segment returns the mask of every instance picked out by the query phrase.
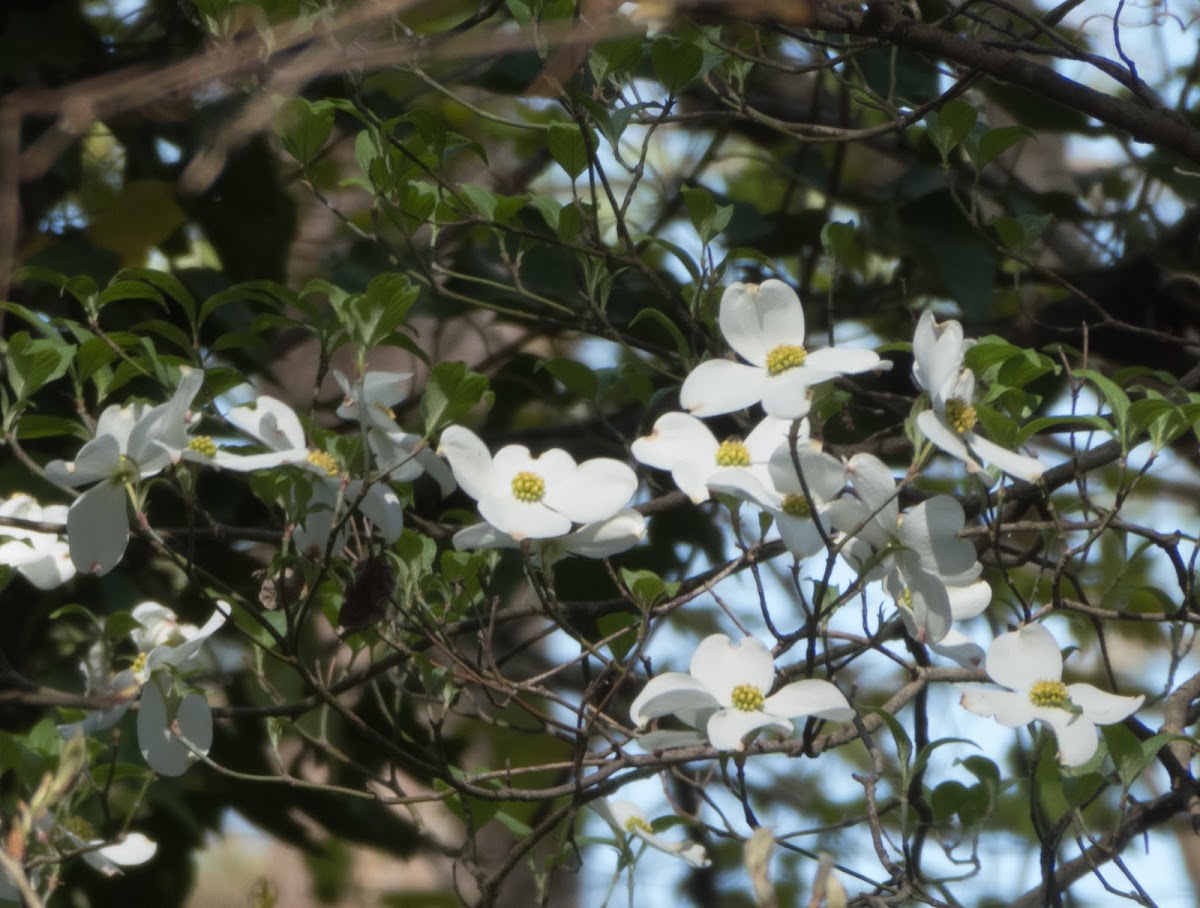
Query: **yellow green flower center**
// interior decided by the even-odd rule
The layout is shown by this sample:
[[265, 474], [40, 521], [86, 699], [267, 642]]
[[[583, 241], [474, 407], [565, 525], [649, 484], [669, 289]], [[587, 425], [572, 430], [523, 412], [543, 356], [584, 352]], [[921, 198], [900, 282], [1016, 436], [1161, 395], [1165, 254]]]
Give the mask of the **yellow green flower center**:
[[778, 345], [768, 352], [766, 358], [766, 367], [769, 375], [776, 376], [783, 372], [803, 365], [807, 356], [807, 350], [801, 345]]
[[913, 602], [913, 598], [911, 590], [909, 587], [905, 587], [901, 593], [900, 600], [903, 606], [910, 610], [912, 609]]
[[530, 503], [540, 502], [545, 495], [546, 487], [544, 479], [537, 474], [529, 471], [523, 471], [516, 474], [512, 480], [512, 491], [515, 498], [519, 501]]
[[961, 398], [952, 398], [945, 403], [945, 415], [950, 428], [955, 432], [960, 435], [972, 430], [977, 423], [977, 415], [975, 407]]
[[761, 690], [755, 686], [748, 684], [740, 684], [735, 686], [731, 694], [731, 702], [733, 707], [739, 710], [749, 712], [760, 710], [763, 705], [765, 699]]
[[389, 419], [394, 419], [395, 415], [392, 408], [377, 402], [372, 405]]
[[310, 451], [307, 457], [307, 462], [325, 471], [329, 477], [336, 477], [339, 473], [337, 460], [334, 456], [327, 452], [323, 451]]
[[113, 476], [113, 481], [121, 484], [135, 482], [139, 476], [139, 472], [136, 464], [125, 454], [120, 454], [118, 466]]
[[653, 829], [649, 823], [641, 817], [631, 816], [626, 820], [624, 825], [626, 832], [631, 833], [639, 831], [649, 834], [653, 834]]
[[135, 658], [130, 669], [135, 675], [139, 675], [145, 670], [147, 658], [147, 653], [142, 652]]
[[214, 457], [217, 451], [217, 446], [210, 436], [195, 436], [188, 441], [187, 449], [209, 458]]
[[88, 821], [81, 817], [73, 815], [65, 819], [62, 824], [64, 829], [85, 841], [90, 841], [97, 838], [95, 829]]
[[729, 438], [722, 442], [717, 449], [715, 460], [717, 465], [723, 467], [747, 467], [751, 465], [751, 458], [747, 446], [738, 438]]
[[798, 518], [811, 518], [812, 511], [808, 501], [803, 495], [793, 493], [787, 495], [784, 499], [781, 505], [781, 510], [787, 515]]
[[1034, 705], [1040, 707], [1051, 707], [1065, 709], [1070, 709], [1071, 703], [1067, 686], [1060, 681], [1041, 680], [1036, 682], [1030, 687], [1028, 695], [1030, 702]]

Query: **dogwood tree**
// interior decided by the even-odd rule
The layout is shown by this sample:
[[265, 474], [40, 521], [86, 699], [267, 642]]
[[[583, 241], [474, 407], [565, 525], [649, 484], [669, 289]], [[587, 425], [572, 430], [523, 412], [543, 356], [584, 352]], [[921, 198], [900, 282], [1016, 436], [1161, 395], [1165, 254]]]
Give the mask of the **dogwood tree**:
[[[430, 904], [644, 904], [667, 895], [698, 905], [1194, 905], [1197, 740], [1196, 472], [1200, 419], [1195, 323], [1199, 138], [1189, 104], [1198, 77], [1195, 4], [944, 2], [497, 0], [333, 2], [245, 0], [17, 0], [0, 12], [0, 335], [3, 339], [0, 486], [0, 904], [186, 904], [196, 878], [228, 902]], [[267, 862], [246, 875], [196, 873], [196, 857], [248, 823], [258, 843], [304, 856], [306, 884]], [[364, 863], [382, 852], [388, 873], [367, 878]]]

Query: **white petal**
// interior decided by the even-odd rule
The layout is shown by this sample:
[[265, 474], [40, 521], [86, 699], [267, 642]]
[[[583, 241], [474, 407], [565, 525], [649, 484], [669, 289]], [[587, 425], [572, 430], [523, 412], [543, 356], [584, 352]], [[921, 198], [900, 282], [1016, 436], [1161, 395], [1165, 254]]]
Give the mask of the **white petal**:
[[[780, 418], [768, 415], [763, 418], [745, 438], [744, 442], [752, 462], [756, 464], [768, 463], [779, 447], [787, 442], [793, 420]], [[810, 428], [807, 420], [802, 420], [798, 432], [798, 444], [802, 447], [806, 447]]]
[[768, 415], [787, 420], [802, 418], [808, 415], [811, 408], [812, 395], [810, 387], [832, 378], [834, 374], [814, 371], [806, 367], [797, 367], [773, 376], [766, 376], [761, 393], [763, 408]]
[[978, 468], [960, 437], [952, 431], [945, 421], [945, 417], [934, 410], [924, 410], [916, 416], [916, 423], [918, 428], [932, 444], [954, 457], [968, 464], [968, 470], [973, 467]]
[[232, 425], [261, 442], [274, 451], [306, 448], [304, 432], [298, 416], [292, 408], [278, 399], [265, 395], [258, 398], [253, 406], [242, 406], [231, 409], [225, 417]]
[[150, 860], [156, 854], [158, 844], [141, 833], [134, 832], [128, 835], [120, 842], [100, 849], [98, 853], [119, 866], [137, 866]]
[[707, 417], [731, 412], [749, 407], [761, 401], [768, 382], [768, 377], [765, 369], [721, 359], [702, 362], [686, 378], [680, 392], [680, 403], [683, 408], [698, 417]]
[[773, 715], [760, 711], [745, 711], [734, 708], [725, 708], [714, 713], [707, 723], [706, 732], [712, 746], [719, 750], [728, 751], [740, 751], [744, 749], [743, 739], [752, 732], [765, 727], [776, 727], [788, 734], [794, 732], [794, 725], [790, 719]]
[[671, 471], [672, 478], [678, 489], [686, 494], [693, 503], [701, 503], [709, 498], [708, 482], [715, 474], [727, 471], [716, 466], [714, 461], [706, 462], [698, 460], [677, 461]]
[[717, 492], [732, 495], [742, 500], [752, 502], [763, 508], [775, 510], [782, 504], [782, 496], [765, 484], [760, 473], [748, 469], [738, 468], [724, 468], [712, 473], [707, 479], [707, 488]]
[[523, 502], [509, 496], [495, 496], [481, 500], [478, 505], [481, 516], [500, 530], [518, 540], [552, 538], [565, 535], [571, 530], [570, 518], [551, 510], [540, 502]]
[[994, 640], [989, 649], [986, 666], [987, 673], [993, 681], [1024, 694], [1038, 680], [1060, 681], [1062, 676], [1062, 658], [1059, 646], [1049, 631], [1041, 624], [1032, 624], [1013, 632], [1002, 634]]
[[59, 460], [51, 461], [46, 468], [48, 477], [55, 482], [75, 487], [107, 479], [119, 470], [121, 453], [118, 441], [112, 435], [101, 435], [85, 444], [78, 453], [75, 461], [69, 463]]
[[482, 522], [465, 528], [456, 532], [452, 541], [456, 550], [501, 548], [518, 548], [519, 544], [515, 539], [486, 522]]
[[[818, 506], [832, 499], [846, 484], [846, 465], [839, 460], [807, 445], [801, 445], [797, 450], [797, 457], [810, 493]], [[776, 451], [770, 460], [769, 472], [776, 489], [782, 494], [803, 494], [803, 487], [797, 474], [790, 449], [786, 444]]]
[[803, 345], [805, 337], [805, 319], [802, 305], [792, 288], [780, 280], [770, 279], [760, 285], [737, 283], [730, 285], [723, 294], [719, 310], [719, 322], [722, 333], [732, 349], [753, 365], [765, 366], [767, 352], [779, 345]]
[[667, 672], [652, 678], [630, 706], [630, 714], [635, 726], [642, 726], [652, 719], [684, 710], [702, 709], [716, 706], [716, 701], [712, 692], [702, 682], [690, 675], [677, 672]]
[[123, 486], [105, 480], [84, 493], [71, 507], [68, 514], [67, 530], [72, 562], [78, 572], [104, 575], [119, 563], [128, 545], [129, 527], [126, 512], [126, 492]]
[[137, 730], [139, 746], [145, 760], [151, 768], [163, 775], [173, 777], [181, 775], [187, 770], [189, 763], [189, 753], [186, 747], [178, 740], [170, 729], [166, 703], [156, 683], [151, 683], [143, 689], [137, 720]]
[[497, 452], [492, 461], [492, 465], [498, 484], [508, 484], [514, 476], [521, 472], [533, 472], [545, 478], [545, 468], [548, 464], [553, 467], [552, 459], [544, 464], [539, 464], [540, 458], [534, 458], [528, 448], [522, 445], [506, 445]]
[[1037, 718], [1051, 726], [1054, 731], [1059, 750], [1059, 762], [1067, 766], [1079, 766], [1089, 761], [1098, 747], [1098, 738], [1095, 725], [1084, 716], [1055, 708], [1041, 708], [1036, 710]]
[[546, 506], [566, 516], [576, 523], [587, 523], [607, 519], [626, 506], [636, 491], [638, 483], [637, 476], [626, 464], [611, 458], [592, 458], [578, 465], [566, 482], [552, 484], [548, 482], [544, 502]]
[[986, 656], [985, 652], [981, 647], [968, 637], [955, 629], [951, 628], [939, 642], [930, 644], [930, 649], [938, 655], [952, 660], [965, 668], [977, 669], [983, 666]]
[[170, 399], [164, 404], [154, 408], [141, 417], [134, 426], [127, 441], [126, 453], [138, 466], [143, 476], [157, 472], [170, 462], [170, 450], [178, 450], [186, 446], [187, 412], [203, 382], [204, 374], [202, 370], [188, 370]]
[[[813, 519], [795, 517], [782, 512], [776, 512], [776, 523], [785, 546], [796, 559], [803, 559], [809, 557], [824, 549], [824, 541]], [[827, 527], [827, 536], [831, 535]]]
[[875, 351], [865, 348], [836, 346], [810, 352], [805, 361], [804, 367], [815, 372], [834, 375], [841, 374], [857, 374], [874, 369], [881, 364], [881, 359]]
[[963, 331], [960, 322], [952, 320], [937, 327], [932, 312], [927, 309], [922, 315], [914, 335], [913, 349], [914, 357], [913, 375], [919, 385], [929, 391], [936, 392], [961, 371], [963, 362]]
[[894, 531], [898, 517], [898, 505], [896, 501], [897, 486], [890, 470], [879, 458], [867, 453], [861, 453], [853, 456], [847, 464], [847, 470], [856, 492], [867, 508], [869, 513], [874, 514], [872, 522], [885, 533], [890, 534]]
[[846, 721], [854, 717], [855, 712], [841, 691], [832, 683], [819, 679], [806, 679], [787, 684], [764, 701], [763, 710], [769, 714], [789, 718], [812, 716], [837, 721]]
[[284, 465], [305, 463], [309, 454], [308, 450], [299, 448], [255, 454], [236, 454], [237, 449], [219, 449], [210, 462], [218, 468], [227, 469], [237, 472], [254, 472]]
[[[390, 544], [400, 537], [404, 525], [404, 515], [403, 506], [399, 498], [391, 489], [379, 483], [370, 486], [359, 507], [360, 511], [376, 528], [385, 542]], [[361, 492], [362, 482], [355, 480], [349, 484], [346, 495], [348, 501], [356, 500]]]
[[1009, 475], [1027, 482], [1035, 482], [1047, 468], [1045, 464], [1036, 459], [1010, 451], [974, 433], [969, 433], [965, 438], [967, 445], [981, 460], [994, 466]]
[[949, 597], [952, 616], [954, 621], [966, 620], [977, 616], [986, 610], [991, 601], [992, 595], [991, 587], [986, 581], [982, 580], [960, 585], [947, 580], [947, 593]]
[[750, 685], [765, 694], [773, 684], [775, 671], [773, 658], [770, 651], [762, 641], [753, 637], [744, 637], [735, 645], [725, 634], [713, 634], [701, 641], [691, 660], [690, 673], [711, 691], [721, 706], [730, 706], [732, 689], [740, 685]]
[[1075, 683], [1067, 686], [1072, 701], [1076, 706], [1081, 708], [1086, 719], [1096, 725], [1107, 725], [1119, 722], [1133, 714], [1145, 702], [1142, 695], [1132, 697], [1116, 695], [1099, 689], [1088, 683]]
[[911, 607], [914, 623], [925, 642], [935, 643], [943, 639], [949, 630], [952, 620], [949, 601], [944, 585], [937, 576], [921, 569], [914, 559], [897, 558], [896, 562], [899, 566], [911, 600]]
[[477, 435], [464, 427], [453, 425], [443, 431], [438, 451], [448, 462], [459, 487], [468, 495], [478, 501], [493, 494], [497, 484], [492, 458], [486, 446]]
[[649, 752], [661, 751], [676, 748], [700, 746], [708, 743], [707, 737], [696, 731], [676, 730], [655, 730], [638, 736], [636, 740], [640, 747]]
[[977, 561], [975, 548], [968, 540], [956, 537], [966, 521], [963, 509], [956, 499], [947, 495], [937, 495], [919, 504], [905, 514], [898, 528], [898, 541], [918, 556], [926, 570], [932, 571], [942, 577], [961, 574], [969, 570]]
[[678, 462], [695, 460], [713, 464], [718, 446], [718, 441], [704, 423], [690, 414], [676, 411], [664, 414], [657, 419], [651, 432], [635, 440], [631, 446], [632, 455], [640, 462], [657, 469], [672, 470]]
[[960, 705], [979, 715], [994, 717], [999, 723], [1007, 727], [1018, 727], [1032, 721], [1034, 717], [1034, 707], [1024, 695], [1005, 690], [971, 685], [960, 685], [961, 694]]
[[630, 549], [644, 538], [646, 531], [646, 521], [644, 515], [633, 509], [625, 508], [607, 520], [589, 523], [564, 537], [562, 541], [564, 548], [576, 555], [593, 558], [606, 558]]

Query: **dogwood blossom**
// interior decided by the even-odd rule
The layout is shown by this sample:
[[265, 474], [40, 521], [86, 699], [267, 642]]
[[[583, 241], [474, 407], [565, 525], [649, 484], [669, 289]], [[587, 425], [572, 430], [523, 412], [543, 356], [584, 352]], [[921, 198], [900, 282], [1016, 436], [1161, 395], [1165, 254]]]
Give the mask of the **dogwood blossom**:
[[104, 666], [103, 647], [93, 648], [83, 666], [92, 693], [112, 697], [117, 701], [111, 708], [95, 711], [82, 720], [57, 727], [64, 739], [110, 728], [123, 717], [133, 699], [141, 692], [137, 726], [139, 745], [148, 764], [160, 774], [171, 776], [181, 774], [190, 762], [192, 752], [174, 735], [173, 724], [205, 754], [212, 741], [211, 712], [203, 696], [192, 691], [175, 698], [171, 693], [175, 676], [195, 667], [195, 661], [205, 643], [226, 621], [230, 610], [227, 603], [219, 602], [211, 618], [201, 627], [180, 622], [173, 611], [157, 602], [147, 601], [135, 607], [131, 614], [140, 624], [129, 633], [140, 653], [131, 667], [106, 682], [97, 680], [107, 676]]
[[1063, 656], [1053, 635], [1038, 623], [998, 636], [990, 646], [986, 660], [986, 673], [1000, 688], [961, 684], [961, 706], [979, 715], [992, 716], [1005, 727], [1017, 727], [1037, 720], [1049, 725], [1057, 739], [1060, 763], [1070, 766], [1082, 765], [1092, 757], [1098, 746], [1096, 726], [1118, 723], [1133, 713], [1144, 703], [1144, 696], [1129, 697], [1108, 693], [1086, 683], [1063, 684]]
[[158, 473], [172, 462], [170, 451], [186, 447], [188, 426], [187, 412], [203, 381], [203, 371], [191, 370], [185, 373], [171, 398], [165, 403], [153, 407], [143, 404], [107, 407], [97, 421], [94, 438], [81, 448], [73, 462], [54, 460], [47, 465], [46, 472], [50, 480], [74, 487], [95, 484], [71, 505], [67, 518], [68, 543], [73, 564], [81, 572], [105, 574], [119, 563], [128, 545], [127, 486]]
[[[646, 535], [646, 521], [644, 515], [631, 508], [626, 508], [607, 519], [586, 524], [560, 537], [530, 540], [534, 563], [541, 565], [549, 565], [569, 555], [600, 559], [624, 552], [638, 544]], [[455, 549], [521, 548], [522, 542], [503, 532], [485, 521], [462, 529], [453, 536]]]
[[[733, 470], [760, 478], [759, 482], [767, 482], [766, 465], [774, 451], [787, 440], [791, 421], [767, 416], [744, 439], [732, 438], [719, 442], [705, 424], [690, 414], [670, 411], [657, 419], [651, 433], [635, 440], [631, 446], [632, 456], [646, 465], [671, 472], [675, 484], [697, 504], [709, 498], [708, 481], [717, 473]], [[800, 435], [803, 440], [808, 438], [809, 427], [806, 419], [801, 426]]]
[[809, 387], [840, 375], [864, 372], [881, 366], [882, 362], [874, 351], [850, 347], [832, 347], [810, 352], [805, 346], [805, 316], [798, 295], [783, 281], [772, 279], [759, 284], [734, 283], [724, 291], [717, 320], [728, 345], [747, 362], [741, 363], [720, 359], [700, 363], [689, 375], [681, 388], [681, 405], [695, 416], [713, 416], [742, 409], [761, 402], [767, 414], [788, 420], [805, 416], [809, 408]]
[[[60, 535], [7, 525], [0, 519], [0, 538], [8, 536], [10, 541], [0, 543], [0, 565], [14, 568], [38, 589], [48, 590], [68, 582], [76, 573], [68, 545]], [[28, 494], [17, 493], [0, 503], [0, 518], [16, 518], [33, 522], [65, 524], [69, 509], [64, 505], [41, 505]]]
[[[794, 731], [793, 718], [808, 716], [844, 721], [855, 715], [844, 695], [830, 682], [811, 678], [786, 684], [774, 694], [767, 694], [774, 682], [775, 671], [772, 653], [762, 641], [749, 636], [734, 644], [725, 634], [714, 634], [704, 639], [693, 654], [688, 674], [669, 672], [653, 677], [631, 705], [631, 718], [639, 729], [654, 718], [674, 714], [685, 724], [703, 732], [709, 743], [719, 750], [744, 750], [744, 738], [762, 728], [773, 727], [789, 734]], [[702, 743], [701, 735], [689, 732], [643, 735], [639, 741], [648, 749]]]
[[913, 374], [917, 383], [929, 393], [931, 408], [917, 414], [916, 425], [932, 444], [967, 464], [969, 470], [979, 470], [977, 460], [993, 465], [1006, 474], [1031, 482], [1035, 481], [1047, 467], [1034, 458], [1015, 453], [976, 433], [975, 374], [963, 365], [964, 352], [971, 344], [963, 338], [962, 326], [954, 320], [938, 326], [931, 312], [926, 311], [918, 322], [913, 344], [914, 359]]
[[978, 613], [990, 600], [990, 587], [978, 577], [981, 572], [972, 543], [958, 536], [966, 521], [961, 505], [949, 495], [936, 495], [902, 514], [897, 503], [898, 488], [889, 468], [872, 454], [860, 453], [851, 458], [847, 466], [858, 500], [857, 507], [847, 507], [836, 515], [838, 528], [855, 536], [843, 551], [848, 562], [860, 571], [868, 570], [865, 580], [883, 579], [895, 597], [905, 599], [920, 639], [932, 643], [940, 642], [950, 630], [956, 604], [961, 614]]
[[647, 815], [638, 805], [630, 801], [616, 799], [595, 802], [592, 806], [600, 816], [604, 818], [619, 836], [634, 836], [657, 850], [680, 858], [696, 869], [710, 866], [711, 862], [703, 846], [689, 840], [671, 841], [655, 833]]
[[552, 449], [535, 458], [524, 445], [508, 445], [492, 456], [483, 442], [472, 431], [460, 426], [450, 426], [443, 432], [439, 452], [447, 459], [460, 488], [477, 501], [481, 516], [495, 528], [517, 540], [562, 537], [571, 531], [573, 523], [584, 524], [605, 520], [625, 508], [637, 487], [637, 477], [627, 465], [611, 458], [595, 458], [578, 464], [562, 449]]
[[[751, 501], [772, 514], [785, 546], [797, 559], [809, 557], [822, 549], [825, 545], [816, 521], [825, 529], [825, 538], [832, 536], [834, 515], [854, 506], [849, 499], [834, 499], [846, 484], [846, 469], [841, 461], [809, 445], [798, 446], [796, 454], [805, 479], [803, 484], [793, 462], [790, 445], [786, 443], [778, 447], [768, 462], [768, 483], [761, 482], [759, 477], [744, 471], [724, 470], [709, 478], [709, 488]], [[803, 489], [808, 486], [808, 498]]]
[[[191, 461], [240, 472], [248, 472], [288, 465], [300, 466], [315, 475], [301, 522], [294, 530], [293, 538], [300, 551], [313, 557], [324, 557], [334, 527], [344, 514], [343, 508], [353, 504], [379, 531], [385, 542], [395, 542], [403, 528], [403, 506], [398, 496], [382, 482], [368, 483], [343, 476], [336, 458], [330, 453], [309, 446], [302, 423], [293, 408], [272, 396], [262, 395], [253, 404], [232, 408], [225, 416], [227, 421], [270, 451], [242, 455], [237, 447], [218, 446], [208, 437], [193, 438], [188, 448], [174, 453]], [[336, 555], [344, 547], [349, 528], [343, 525], [331, 548]]]
[[444, 497], [456, 488], [453, 475], [447, 466], [425, 442], [421, 436], [402, 431], [396, 422], [392, 408], [407, 397], [412, 377], [411, 373], [367, 372], [358, 381], [352, 381], [337, 369], [334, 375], [346, 396], [336, 412], [340, 418], [358, 421], [378, 469], [395, 481], [410, 481], [427, 472], [437, 483]]

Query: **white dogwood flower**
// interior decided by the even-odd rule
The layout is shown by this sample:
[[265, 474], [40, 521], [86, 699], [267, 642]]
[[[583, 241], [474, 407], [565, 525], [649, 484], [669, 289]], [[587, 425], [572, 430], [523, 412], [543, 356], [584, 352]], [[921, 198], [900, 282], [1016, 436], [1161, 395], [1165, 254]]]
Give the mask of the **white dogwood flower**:
[[201, 370], [188, 370], [183, 376], [178, 387], [167, 402], [153, 407], [143, 404], [107, 407], [97, 420], [95, 437], [84, 445], [72, 462], [56, 460], [47, 465], [46, 472], [50, 480], [74, 487], [95, 484], [71, 505], [67, 518], [68, 542], [72, 561], [79, 572], [105, 574], [119, 563], [128, 545], [127, 489], [140, 480], [155, 475], [171, 463], [171, 451], [187, 447], [188, 410], [203, 381], [204, 375]]
[[593, 809], [610, 824], [615, 832], [621, 837], [634, 836], [659, 851], [681, 858], [693, 867], [702, 868], [710, 866], [711, 862], [703, 846], [687, 839], [676, 841], [668, 840], [655, 833], [648, 816], [638, 805], [630, 801], [617, 799], [600, 801], [592, 804]]
[[559, 537], [571, 532], [572, 524], [586, 524], [607, 519], [626, 507], [637, 487], [637, 477], [628, 466], [612, 458], [594, 458], [578, 464], [562, 449], [552, 449], [535, 458], [524, 445], [508, 445], [492, 456], [483, 442], [472, 431], [460, 426], [450, 426], [443, 432], [439, 452], [446, 457], [461, 489], [477, 501], [480, 515], [495, 528], [517, 540]]
[[[598, 559], [607, 558], [631, 549], [646, 536], [646, 521], [644, 515], [631, 508], [626, 508], [609, 518], [589, 523], [560, 537], [530, 540], [534, 564], [549, 565], [569, 555]], [[456, 549], [520, 548], [522, 543], [510, 535], [502, 532], [486, 521], [465, 528], [454, 534], [453, 543]]]
[[[657, 419], [651, 433], [635, 440], [631, 446], [632, 456], [646, 465], [671, 472], [676, 486], [697, 504], [709, 498], [708, 481], [717, 473], [731, 470], [759, 477], [760, 484], [768, 482], [766, 466], [773, 453], [787, 440], [791, 421], [767, 416], [744, 439], [730, 438], [719, 442], [706, 425], [694, 416], [681, 412], [668, 412]], [[800, 440], [808, 440], [809, 427], [806, 419], [801, 425]]]
[[[818, 519], [828, 539], [832, 534], [836, 513], [853, 507], [855, 503], [848, 499], [835, 499], [846, 483], [846, 468], [841, 461], [807, 444], [798, 445], [797, 456], [804, 478], [803, 484], [793, 462], [790, 445], [786, 442], [777, 448], [769, 460], [767, 470], [769, 482], [764, 485], [759, 476], [744, 471], [724, 470], [709, 478], [709, 488], [751, 501], [773, 514], [784, 545], [798, 559], [809, 557], [824, 548], [823, 536], [817, 526]], [[805, 483], [808, 488], [808, 497], [804, 491]]]
[[1037, 720], [1050, 726], [1058, 741], [1060, 763], [1070, 766], [1081, 766], [1092, 757], [1098, 746], [1096, 726], [1118, 723], [1133, 713], [1144, 703], [1144, 696], [1127, 697], [1108, 693], [1086, 683], [1064, 684], [1062, 654], [1052, 634], [1039, 623], [997, 637], [990, 646], [986, 660], [986, 671], [991, 680], [1007, 689], [961, 684], [961, 705], [974, 713], [995, 718], [1002, 725], [1014, 728]]
[[180, 622], [174, 611], [156, 602], [148, 601], [135, 606], [131, 616], [140, 623], [129, 634], [140, 652], [132, 667], [120, 673], [105, 684], [96, 679], [107, 674], [101, 664], [103, 651], [94, 647], [83, 667], [92, 692], [111, 697], [118, 701], [109, 709], [95, 711], [82, 720], [57, 727], [64, 739], [110, 728], [123, 717], [133, 699], [141, 692], [137, 726], [139, 745], [148, 764], [160, 774], [172, 776], [182, 774], [190, 763], [191, 753], [174, 734], [175, 726], [205, 754], [212, 741], [211, 712], [204, 697], [196, 692], [186, 692], [180, 697], [173, 694], [175, 676], [194, 669], [203, 646], [226, 621], [230, 613], [228, 602], [220, 601], [209, 620], [201, 627]]
[[1036, 459], [1013, 452], [976, 433], [975, 374], [963, 365], [964, 352], [971, 344], [963, 338], [961, 325], [955, 320], [937, 326], [931, 312], [926, 311], [919, 321], [913, 341], [914, 360], [913, 375], [918, 384], [929, 393], [931, 408], [916, 415], [917, 426], [931, 443], [966, 464], [971, 471], [979, 471], [978, 461], [995, 466], [1004, 473], [1029, 482], [1035, 481], [1047, 468]]
[[[748, 636], [735, 645], [725, 634], [714, 634], [704, 639], [693, 654], [688, 674], [669, 672], [653, 677], [631, 705], [631, 719], [639, 728], [659, 716], [674, 715], [691, 728], [702, 730], [710, 744], [719, 750], [743, 751], [745, 738], [763, 727], [773, 727], [789, 734], [794, 731], [793, 718], [808, 716], [844, 721], [855, 715], [844, 695], [830, 682], [811, 678], [787, 684], [773, 694], [768, 694], [775, 677], [774, 660], [768, 647], [759, 639]], [[642, 737], [641, 745], [655, 750], [660, 741], [671, 741], [670, 747], [699, 742], [699, 736], [684, 731], [683, 736], [663, 738]]]
[[759, 284], [734, 283], [724, 291], [717, 320], [727, 343], [746, 363], [720, 359], [703, 362], [689, 374], [681, 389], [681, 405], [693, 415], [704, 417], [731, 412], [761, 402], [767, 414], [789, 420], [806, 416], [809, 406], [809, 387], [840, 375], [865, 372], [883, 365], [875, 351], [850, 347], [832, 347], [810, 352], [805, 346], [805, 317], [798, 295], [783, 281], [772, 279]]
[[858, 500], [857, 507], [847, 507], [836, 514], [835, 526], [855, 536], [843, 551], [848, 562], [871, 580], [884, 579], [892, 594], [906, 599], [921, 642], [939, 643], [950, 630], [956, 606], [963, 615], [982, 610], [990, 600], [990, 587], [979, 578], [981, 571], [973, 544], [958, 536], [966, 521], [961, 505], [949, 495], [936, 495], [902, 514], [897, 503], [897, 486], [889, 468], [873, 454], [860, 453], [851, 458], [847, 466]]
[[[68, 582], [76, 573], [67, 542], [57, 533], [49, 533], [6, 525], [0, 519], [0, 538], [8, 537], [10, 541], [0, 542], [0, 565], [14, 568], [38, 589], [48, 590]], [[65, 525], [68, 517], [68, 508], [64, 505], [41, 505], [26, 493], [17, 493], [0, 503], [0, 518], [15, 518], [35, 522]]]
[[379, 471], [396, 481], [412, 481], [427, 472], [437, 483], [444, 497], [455, 489], [454, 475], [426, 442], [422, 436], [402, 431], [396, 422], [392, 408], [407, 397], [412, 379], [411, 373], [367, 372], [358, 381], [352, 381], [337, 369], [334, 375], [346, 396], [336, 412], [339, 417], [358, 422]]

